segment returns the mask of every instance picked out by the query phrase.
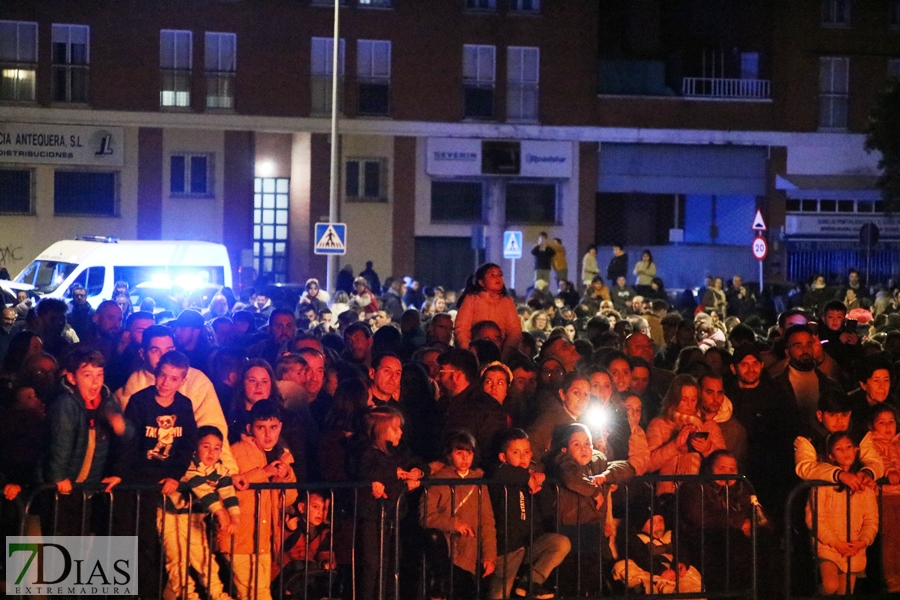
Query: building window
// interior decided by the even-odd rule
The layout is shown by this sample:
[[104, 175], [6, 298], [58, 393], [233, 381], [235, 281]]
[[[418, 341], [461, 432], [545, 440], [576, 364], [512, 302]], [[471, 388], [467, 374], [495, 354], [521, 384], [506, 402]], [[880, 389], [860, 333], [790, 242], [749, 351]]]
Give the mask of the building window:
[[889, 59], [888, 64], [888, 76], [896, 79], [900, 79], [900, 59]]
[[207, 83], [206, 108], [233, 109], [235, 96], [234, 87], [236, 68], [236, 33], [205, 32], [205, 70]]
[[[334, 0], [311, 0], [311, 5], [317, 6], [334, 7]], [[350, 0], [340, 0], [339, 4], [343, 6], [348, 4]]]
[[373, 158], [375, 159], [354, 158], [347, 161], [345, 167], [345, 194], [348, 201], [379, 202], [387, 202], [387, 197], [385, 186], [386, 163], [385, 159]]
[[496, 57], [496, 48], [492, 45], [468, 45], [464, 46], [463, 61], [464, 107], [464, 116], [468, 118], [485, 119], [491, 119], [494, 115], [494, 96]]
[[849, 59], [845, 57], [821, 57], [820, 64], [819, 127], [825, 129], [846, 129], [848, 116], [848, 81]]
[[7, 214], [33, 214], [33, 171], [27, 170], [0, 169], [0, 213]]
[[290, 178], [254, 178], [254, 213], [253, 236], [254, 267], [258, 275], [267, 277], [271, 282], [286, 282], [288, 277], [288, 246], [289, 200]]
[[552, 183], [537, 183], [511, 182], [506, 185], [506, 203], [505, 218], [507, 223], [524, 224], [553, 224], [557, 222], [557, 186]]
[[377, 7], [388, 8], [392, 6], [392, 0], [358, 0], [358, 5], [362, 7]]
[[178, 154], [170, 156], [170, 194], [180, 196], [214, 197], [213, 174], [213, 156], [208, 154]]
[[160, 30], [160, 58], [161, 80], [160, 105], [164, 107], [190, 107], [190, 97], [192, 61], [192, 32], [179, 30]]
[[892, 0], [889, 9], [890, 10], [889, 17], [889, 26], [894, 29], [900, 29], [900, 0]]
[[431, 222], [452, 222], [479, 223], [483, 221], [482, 199], [483, 191], [483, 186], [481, 182], [433, 181], [431, 185]]
[[507, 119], [514, 120], [536, 121], [538, 117], [538, 95], [540, 51], [535, 47], [508, 47], [507, 52], [507, 79], [508, 83], [507, 98]]
[[868, 214], [884, 212], [884, 205], [883, 201], [841, 199], [842, 200], [828, 199], [819, 200], [811, 199], [788, 199], [786, 205], [786, 209], [788, 213], [861, 213]]
[[53, 24], [52, 29], [52, 83], [51, 90], [53, 102], [88, 104], [89, 65], [89, 27], [81, 25]]
[[[316, 114], [330, 114], [332, 106], [333, 38], [312, 37], [311, 66], [311, 113]], [[338, 110], [342, 111], [344, 67], [345, 45], [345, 40], [340, 38], [338, 61]]]
[[8, 101], [35, 102], [37, 55], [37, 23], [31, 22], [9, 21], [0, 21], [0, 69], [2, 69], [2, 80], [0, 80], [0, 100]]
[[514, 12], [531, 13], [540, 13], [540, 0], [510, 0], [510, 10]]
[[54, 215], [75, 216], [118, 216], [118, 189], [117, 172], [64, 171], [57, 170], [54, 174]]
[[359, 114], [364, 115], [389, 116], [390, 112], [391, 47], [391, 41], [375, 40], [359, 40], [357, 44], [357, 74]]
[[851, 0], [822, 0], [822, 25], [828, 27], [849, 27], [851, 15]]
[[466, 0], [466, 8], [470, 10], [490, 10], [492, 11], [496, 9], [496, 0]]

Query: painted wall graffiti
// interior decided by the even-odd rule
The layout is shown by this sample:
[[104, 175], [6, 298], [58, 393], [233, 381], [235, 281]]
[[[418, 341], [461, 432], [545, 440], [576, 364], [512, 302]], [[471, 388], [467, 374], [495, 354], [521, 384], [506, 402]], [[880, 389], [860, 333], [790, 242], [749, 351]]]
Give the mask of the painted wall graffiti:
[[22, 253], [22, 246], [15, 246], [7, 245], [5, 246], [0, 246], [0, 266], [9, 266], [11, 263], [23, 260]]

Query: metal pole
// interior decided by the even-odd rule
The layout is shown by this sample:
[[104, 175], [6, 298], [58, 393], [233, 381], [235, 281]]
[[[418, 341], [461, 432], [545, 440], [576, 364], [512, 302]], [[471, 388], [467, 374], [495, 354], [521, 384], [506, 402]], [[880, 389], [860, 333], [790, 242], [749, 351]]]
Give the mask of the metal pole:
[[763, 292], [763, 262], [761, 259], [759, 262], [758, 260], [759, 266], [759, 290], [761, 296]]
[[[338, 113], [338, 74], [340, 48], [339, 43], [339, 14], [340, 0], [334, 0], [334, 7], [332, 81], [331, 133], [330, 193], [329, 198], [329, 223], [337, 223], [338, 163], [338, 139], [337, 135]], [[336, 276], [335, 267], [335, 256], [330, 254], [327, 257], [327, 292], [334, 297], [334, 289]]]
[[516, 288], [516, 259], [512, 257], [511, 262], [511, 286], [514, 291]]

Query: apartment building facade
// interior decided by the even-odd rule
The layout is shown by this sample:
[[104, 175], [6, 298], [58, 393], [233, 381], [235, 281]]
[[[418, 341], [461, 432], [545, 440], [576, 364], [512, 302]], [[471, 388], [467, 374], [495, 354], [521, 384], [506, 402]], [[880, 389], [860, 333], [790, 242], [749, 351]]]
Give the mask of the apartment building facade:
[[[478, 260], [502, 261], [502, 232], [523, 230], [527, 252], [517, 285], [523, 291], [531, 275], [527, 247], [542, 229], [564, 241], [573, 273], [588, 242], [653, 247], [673, 286], [693, 285], [701, 270], [713, 271], [724, 259], [745, 275], [752, 269], [750, 223], [758, 206], [768, 220], [771, 251], [767, 277], [790, 277], [789, 248], [817, 253], [849, 243], [854, 219], [878, 219], [888, 240], [900, 234], [878, 210], [875, 159], [861, 149], [866, 115], [900, 50], [896, 2], [800, 1], [792, 3], [635, 0], [616, 9], [589, 0], [347, 0], [341, 3], [339, 43], [339, 221], [348, 224], [347, 254], [340, 259], [359, 270], [370, 259], [382, 273], [415, 274], [428, 282], [457, 286]], [[8, 0], [0, 6], [0, 227], [5, 265], [13, 274], [51, 241], [86, 233], [145, 239], [196, 239], [226, 243], [235, 264], [279, 282], [325, 275], [325, 260], [313, 253], [313, 225], [328, 218], [334, 3], [329, 0], [180, 0], [104, 3]], [[484, 250], [473, 250], [473, 232], [484, 238]]]

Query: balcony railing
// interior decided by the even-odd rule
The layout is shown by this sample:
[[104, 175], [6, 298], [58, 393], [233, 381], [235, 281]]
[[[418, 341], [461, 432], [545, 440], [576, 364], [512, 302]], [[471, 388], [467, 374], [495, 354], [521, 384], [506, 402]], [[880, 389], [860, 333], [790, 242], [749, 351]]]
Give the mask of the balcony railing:
[[689, 97], [725, 98], [746, 99], [767, 99], [771, 97], [769, 80], [755, 79], [729, 78], [683, 77], [682, 96]]

